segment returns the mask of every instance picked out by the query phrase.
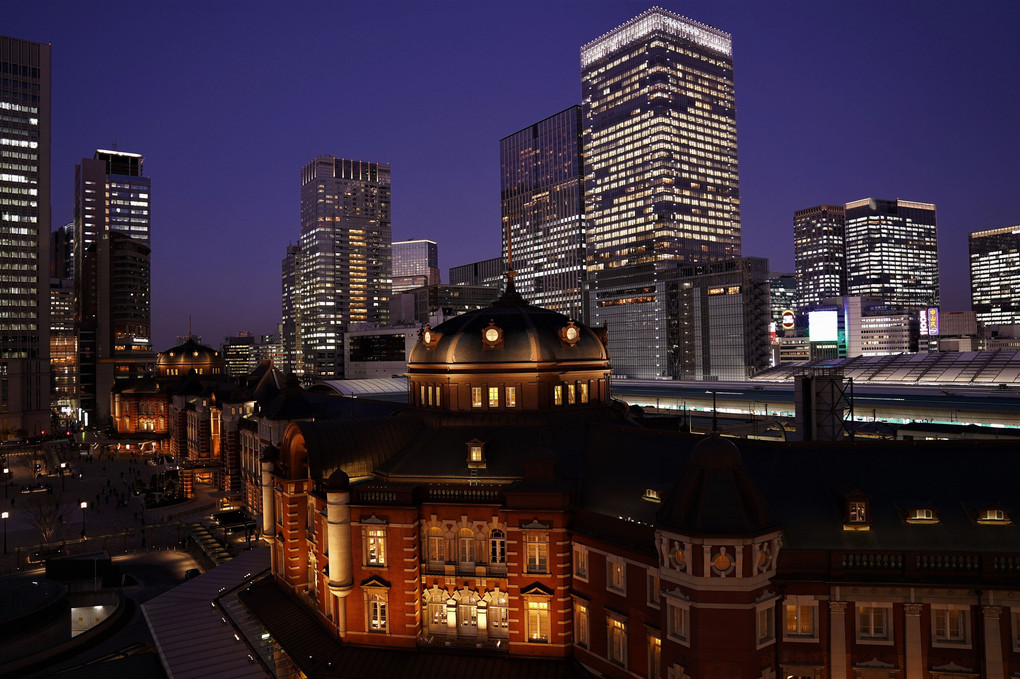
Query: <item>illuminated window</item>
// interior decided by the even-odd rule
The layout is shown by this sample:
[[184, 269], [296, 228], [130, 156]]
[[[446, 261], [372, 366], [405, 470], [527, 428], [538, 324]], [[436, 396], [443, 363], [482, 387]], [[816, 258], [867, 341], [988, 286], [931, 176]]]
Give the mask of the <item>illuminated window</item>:
[[567, 396], [567, 400], [568, 404], [576, 404], [576, 390], [574, 384], [567, 384], [566, 387]]
[[515, 387], [506, 387], [505, 392], [505, 403], [506, 407], [511, 408], [516, 407], [516, 391]]
[[1000, 509], [989, 508], [984, 510], [980, 513], [978, 521], [981, 523], [1008, 523], [1009, 521], [1008, 516], [1004, 510]]
[[969, 641], [969, 610], [963, 607], [932, 605], [931, 610], [933, 642], [937, 644], [960, 645], [966, 645]]
[[471, 387], [472, 407], [477, 408], [482, 407], [482, 387]]
[[890, 620], [891, 616], [891, 604], [858, 604], [856, 608], [857, 622], [857, 640], [862, 643], [891, 642]]
[[366, 590], [366, 601], [368, 629], [369, 632], [375, 632], [384, 633], [388, 631], [387, 608], [387, 594], [385, 588], [375, 587]]
[[589, 614], [587, 602], [575, 598], [574, 603], [574, 643], [587, 648], [589, 645]]
[[379, 528], [370, 528], [365, 530], [365, 545], [366, 565], [372, 565], [381, 566], [385, 565], [386, 561], [385, 529]]
[[759, 605], [757, 612], [757, 639], [759, 647], [774, 641], [775, 637], [774, 612], [773, 602], [767, 604]]
[[557, 385], [553, 387], [553, 399], [555, 405], [562, 405], [563, 402], [562, 387], [563, 386]]
[[527, 613], [527, 630], [529, 642], [547, 642], [549, 639], [549, 601], [529, 600], [526, 605]]
[[526, 560], [526, 573], [548, 573], [548, 537], [545, 533], [530, 532], [525, 534]]
[[649, 639], [648, 660], [648, 677], [655, 679], [661, 677], [661, 639], [657, 636], [650, 634], [648, 638]]
[[446, 540], [441, 528], [435, 527], [429, 528], [428, 547], [428, 557], [430, 562], [437, 563], [442, 563], [446, 561]]
[[488, 408], [498, 408], [499, 404], [499, 387], [488, 387]]
[[588, 385], [585, 381], [578, 384], [579, 392], [580, 403], [584, 404], [589, 402], [589, 396]]
[[796, 637], [813, 639], [817, 637], [816, 628], [817, 604], [811, 597], [793, 596], [786, 598], [784, 603], [785, 623], [784, 638]]
[[867, 510], [865, 502], [857, 501], [852, 501], [848, 503], [848, 522], [852, 524], [863, 524], [867, 522]]
[[625, 621], [616, 617], [609, 617], [607, 621], [607, 642], [608, 659], [613, 662], [621, 665], [626, 666], [626, 625]]
[[508, 638], [508, 599], [506, 595], [497, 590], [492, 596], [488, 608], [488, 629], [490, 637], [503, 638]]
[[458, 554], [459, 562], [463, 564], [473, 564], [475, 560], [474, 556], [475, 536], [473, 531], [467, 528], [459, 529], [458, 536]]
[[573, 548], [573, 573], [575, 577], [583, 580], [587, 580], [588, 550], [586, 546], [575, 544]]

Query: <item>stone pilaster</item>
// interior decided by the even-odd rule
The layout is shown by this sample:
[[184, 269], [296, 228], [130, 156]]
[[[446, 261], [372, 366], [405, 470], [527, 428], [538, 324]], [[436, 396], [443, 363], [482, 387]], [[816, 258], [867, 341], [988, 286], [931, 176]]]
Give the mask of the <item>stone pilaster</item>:
[[924, 658], [921, 637], [921, 615], [924, 605], [917, 603], [909, 603], [904, 605], [905, 623], [905, 645], [904, 649], [905, 659], [905, 679], [923, 679]]
[[982, 606], [984, 630], [984, 648], [985, 679], [1004, 679], [1005, 675], [1004, 670], [1001, 633], [1000, 629], [1002, 610], [1002, 606]]
[[845, 613], [848, 602], [842, 601], [829, 601], [830, 617], [830, 654], [831, 670], [830, 675], [831, 679], [847, 679], [847, 665], [846, 632]]

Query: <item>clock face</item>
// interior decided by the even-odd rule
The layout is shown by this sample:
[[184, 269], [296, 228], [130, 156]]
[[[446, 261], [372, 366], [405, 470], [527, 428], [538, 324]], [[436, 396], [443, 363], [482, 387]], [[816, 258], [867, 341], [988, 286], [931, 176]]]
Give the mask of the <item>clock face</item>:
[[578, 331], [576, 327], [571, 326], [567, 328], [565, 335], [569, 341], [575, 341], [578, 337]]
[[485, 332], [485, 338], [490, 342], [497, 342], [499, 339], [499, 331], [495, 328], [488, 328]]
[[430, 331], [426, 331], [423, 336], [423, 341], [427, 344], [431, 343], [432, 339], [432, 335]]

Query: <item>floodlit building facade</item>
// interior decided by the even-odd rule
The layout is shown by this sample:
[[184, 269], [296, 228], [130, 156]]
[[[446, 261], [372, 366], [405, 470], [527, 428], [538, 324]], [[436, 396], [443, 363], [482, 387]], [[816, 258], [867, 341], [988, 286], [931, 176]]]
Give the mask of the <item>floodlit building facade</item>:
[[821, 205], [796, 211], [794, 215], [794, 254], [797, 283], [797, 311], [803, 313], [811, 310], [828, 298], [846, 296], [845, 211], [844, 205]]
[[301, 170], [301, 232], [296, 260], [296, 287], [295, 338], [301, 354], [301, 373], [306, 377], [329, 379], [343, 376], [343, 334], [350, 325], [364, 323], [384, 324], [388, 322], [392, 272], [390, 164], [354, 160], [324, 155], [316, 157]]
[[503, 257], [516, 273], [515, 286], [533, 303], [582, 320], [586, 320], [585, 285], [585, 262], [584, 189], [581, 106], [573, 106], [500, 140], [501, 205], [503, 244]]
[[972, 308], [977, 314], [978, 321], [986, 325], [1008, 325], [1020, 323], [1020, 225], [970, 233], [969, 241], [970, 280]]
[[0, 268], [6, 276], [0, 293], [5, 311], [0, 319], [0, 440], [19, 435], [38, 435], [50, 429], [49, 313], [50, 301], [48, 259], [50, 229], [51, 75], [51, 46], [0, 35], [0, 115], [3, 121], [0, 131], [0, 230]]
[[867, 198], [845, 204], [845, 243], [847, 278], [847, 296], [877, 297], [888, 304], [908, 309], [939, 307], [939, 281], [936, 209], [934, 204], [900, 200], [890, 201]]
[[423, 239], [397, 241], [392, 243], [393, 268], [393, 294], [428, 285], [438, 285], [440, 281], [440, 271], [438, 265], [438, 245], [434, 241]]

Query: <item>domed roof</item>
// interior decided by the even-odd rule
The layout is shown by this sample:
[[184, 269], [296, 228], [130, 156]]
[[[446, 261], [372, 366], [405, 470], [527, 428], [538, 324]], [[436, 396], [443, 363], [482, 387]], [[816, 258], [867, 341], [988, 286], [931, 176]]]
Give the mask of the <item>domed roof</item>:
[[772, 514], [758, 488], [743, 466], [740, 451], [732, 441], [713, 433], [702, 440], [692, 450], [689, 461], [658, 513], [658, 523], [690, 535], [753, 535], [777, 528], [779, 523]]
[[605, 343], [594, 330], [560, 313], [528, 304], [516, 293], [511, 282], [503, 296], [490, 307], [466, 313], [449, 320], [434, 328], [426, 326], [411, 353], [408, 363], [409, 372], [414, 372], [416, 367], [428, 371], [440, 366], [456, 369], [457, 364], [577, 363], [607, 363], [609, 358]]
[[186, 342], [158, 354], [157, 363], [160, 372], [164, 372], [166, 368], [178, 368], [177, 374], [186, 374], [191, 367], [202, 367], [213, 366], [222, 367], [226, 364], [221, 352], [199, 343], [193, 337], [189, 337]]

